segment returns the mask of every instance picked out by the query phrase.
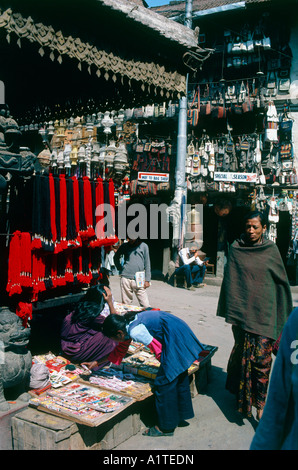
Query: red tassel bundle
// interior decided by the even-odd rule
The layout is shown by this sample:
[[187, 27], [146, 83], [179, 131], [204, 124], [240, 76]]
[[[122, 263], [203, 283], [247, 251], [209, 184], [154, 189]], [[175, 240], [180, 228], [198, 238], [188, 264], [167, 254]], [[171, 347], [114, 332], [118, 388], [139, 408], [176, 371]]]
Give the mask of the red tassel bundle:
[[22, 290], [20, 282], [20, 258], [21, 254], [20, 249], [20, 240], [21, 232], [17, 230], [13, 235], [10, 244], [9, 249], [8, 272], [8, 281], [6, 289], [10, 296], [14, 294], [21, 294]]
[[[16, 231], [12, 236], [9, 247], [8, 272], [8, 279], [6, 289], [9, 295], [22, 294], [24, 288], [30, 289], [31, 301], [37, 300], [39, 293], [49, 289], [67, 285], [76, 281], [83, 284], [90, 284], [99, 274], [97, 267], [97, 253], [93, 248], [112, 245], [119, 241], [115, 234], [115, 211], [114, 184], [112, 180], [103, 182], [102, 178], [98, 178], [95, 182], [95, 189], [88, 176], [78, 180], [76, 176], [72, 177], [72, 189], [68, 184], [65, 174], [60, 174], [58, 178], [50, 174], [47, 181], [40, 178], [36, 180], [34, 205], [35, 209], [32, 220], [32, 236], [26, 232]], [[20, 304], [19, 308], [20, 316], [25, 314], [25, 306]], [[105, 217], [108, 211], [108, 234], [105, 230]], [[75, 253], [77, 255], [78, 269], [76, 261]], [[110, 203], [110, 207], [103, 206]]]
[[73, 196], [74, 210], [75, 226], [75, 230], [77, 234], [76, 240], [76, 244], [78, 247], [82, 246], [82, 242], [81, 238], [79, 234], [80, 230], [80, 220], [79, 199], [79, 185], [77, 177], [74, 176], [71, 178], [73, 182]]
[[32, 281], [33, 293], [34, 299], [37, 299], [37, 295], [38, 293], [46, 290], [45, 283], [44, 284], [45, 276], [45, 263], [44, 256], [39, 252], [33, 251], [32, 254]]
[[50, 217], [51, 227], [52, 241], [55, 245], [57, 241], [56, 216], [56, 203], [55, 188], [54, 179], [52, 174], [49, 174], [49, 178], [50, 198]]
[[66, 249], [67, 247], [67, 191], [65, 175], [60, 173], [59, 177], [60, 197], [60, 224], [61, 238], [60, 245], [62, 249]]
[[22, 287], [31, 287], [32, 285], [31, 259], [31, 235], [26, 232], [21, 233], [20, 246], [20, 282]]
[[104, 213], [103, 209], [104, 201], [104, 197], [103, 182], [102, 178], [97, 178], [96, 182], [95, 191], [96, 208], [95, 209], [95, 229], [96, 239], [90, 242], [90, 246], [93, 247], [101, 246], [103, 242], [104, 238], [104, 227], [103, 223]]
[[82, 230], [79, 232], [80, 236], [84, 239], [94, 237], [95, 233], [93, 226], [93, 214], [92, 195], [90, 179], [87, 176], [83, 177], [84, 197], [84, 210], [86, 225], [86, 230]]
[[16, 308], [16, 314], [22, 321], [22, 323], [23, 327], [27, 328], [28, 326], [28, 320], [31, 320], [32, 318], [32, 304], [30, 303], [23, 302], [19, 302]]
[[73, 258], [73, 252], [71, 249], [67, 251], [66, 256], [65, 278], [65, 281], [69, 283], [71, 283], [74, 281], [73, 268], [72, 260]]
[[29, 233], [17, 231], [13, 235], [9, 247], [8, 272], [8, 280], [6, 289], [10, 296], [14, 294], [22, 294], [22, 287], [32, 287], [31, 258], [31, 237]]

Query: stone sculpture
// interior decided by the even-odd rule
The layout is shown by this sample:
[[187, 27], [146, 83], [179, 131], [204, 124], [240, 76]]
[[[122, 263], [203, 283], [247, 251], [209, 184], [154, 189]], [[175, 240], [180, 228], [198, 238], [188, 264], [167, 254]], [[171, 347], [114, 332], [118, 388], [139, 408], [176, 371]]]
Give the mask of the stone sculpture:
[[29, 400], [30, 396], [26, 391], [29, 387], [31, 364], [32, 366], [32, 357], [30, 352], [27, 348], [30, 335], [30, 328], [24, 328], [20, 318], [14, 313], [4, 306], [0, 311], [0, 412], [6, 411], [10, 409], [9, 403], [7, 402], [4, 394], [5, 390], [13, 387], [18, 396], [17, 398], [23, 401]]

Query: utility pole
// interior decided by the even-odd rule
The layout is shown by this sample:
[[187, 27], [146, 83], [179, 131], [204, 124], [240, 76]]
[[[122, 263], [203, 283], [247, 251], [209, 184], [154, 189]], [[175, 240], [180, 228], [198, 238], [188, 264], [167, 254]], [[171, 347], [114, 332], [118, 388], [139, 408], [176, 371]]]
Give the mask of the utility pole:
[[[174, 199], [168, 211], [173, 227], [173, 251], [172, 260], [176, 258], [179, 245], [183, 243], [183, 239], [185, 219], [185, 214], [187, 198], [187, 190], [185, 166], [186, 166], [187, 136], [187, 109], [188, 77], [188, 73], [186, 76], [186, 91], [185, 96], [181, 97], [179, 103], [178, 127], [177, 144], [177, 154], [175, 176], [175, 192]], [[184, 23], [188, 28], [192, 28], [192, 0], [187, 0], [185, 8], [185, 19]]]

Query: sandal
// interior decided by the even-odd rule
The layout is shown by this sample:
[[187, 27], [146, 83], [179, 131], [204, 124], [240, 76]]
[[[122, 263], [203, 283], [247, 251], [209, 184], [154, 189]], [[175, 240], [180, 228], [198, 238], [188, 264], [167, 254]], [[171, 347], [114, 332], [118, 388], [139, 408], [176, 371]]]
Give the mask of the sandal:
[[163, 432], [158, 429], [154, 426], [150, 428], [149, 428], [145, 431], [142, 434], [142, 435], [152, 437], [172, 436], [174, 435], [174, 432]]

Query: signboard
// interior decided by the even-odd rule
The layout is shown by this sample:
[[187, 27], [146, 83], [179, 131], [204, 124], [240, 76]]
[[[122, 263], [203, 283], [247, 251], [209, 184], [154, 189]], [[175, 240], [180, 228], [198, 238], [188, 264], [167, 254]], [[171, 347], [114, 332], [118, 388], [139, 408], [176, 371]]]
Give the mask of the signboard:
[[215, 172], [214, 175], [214, 181], [230, 182], [249, 183], [255, 183], [257, 182], [258, 174], [256, 173], [248, 173], [228, 172]]
[[138, 172], [138, 180], [146, 181], [159, 182], [168, 182], [169, 180], [169, 174], [167, 173], [158, 173], [142, 172]]

